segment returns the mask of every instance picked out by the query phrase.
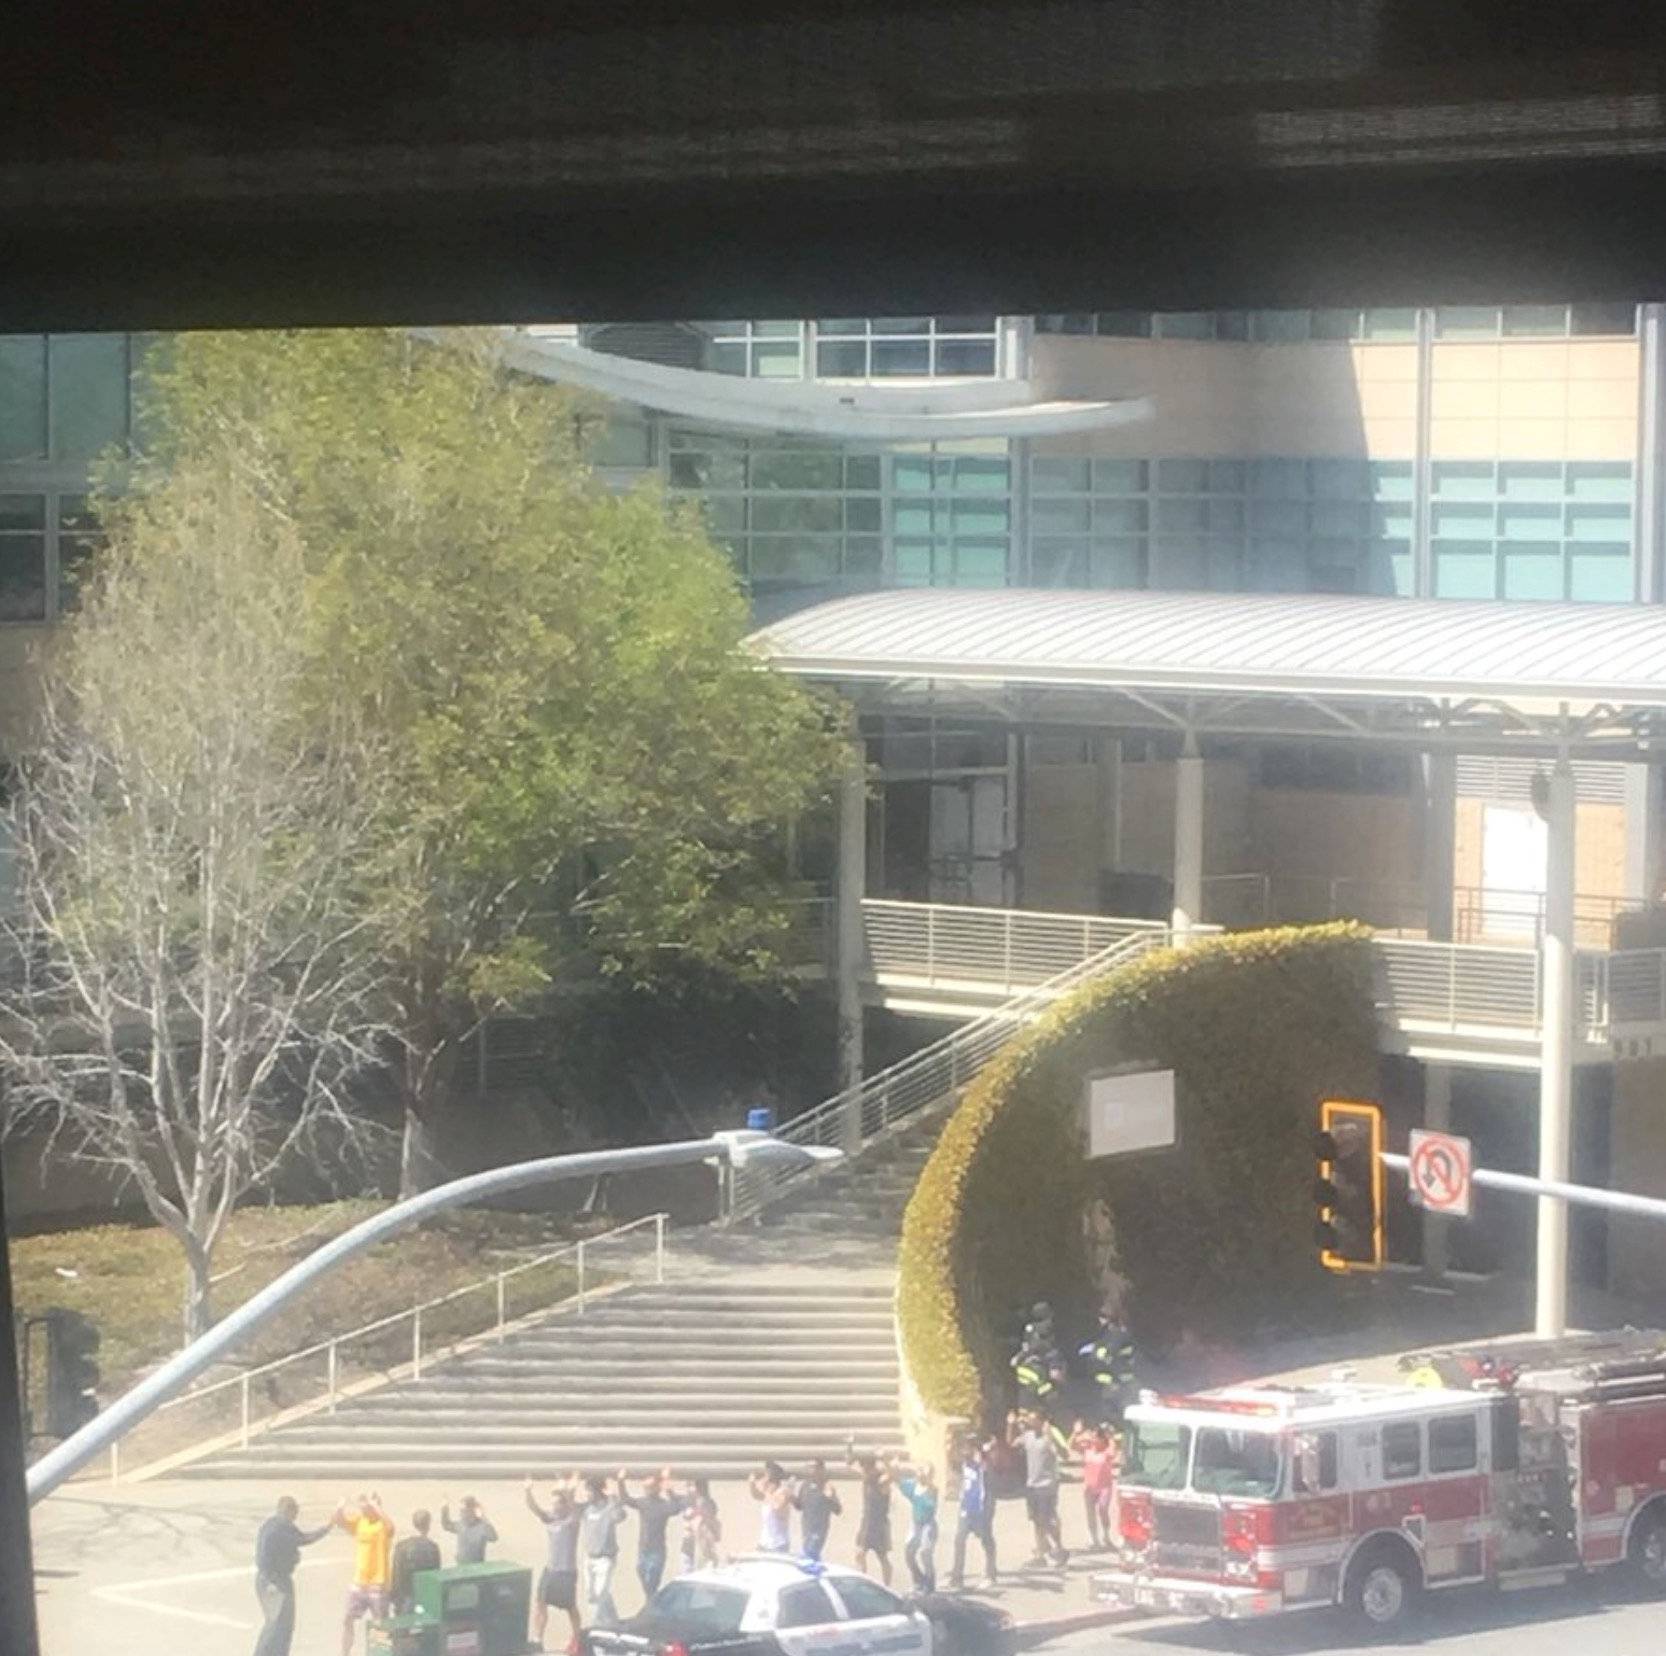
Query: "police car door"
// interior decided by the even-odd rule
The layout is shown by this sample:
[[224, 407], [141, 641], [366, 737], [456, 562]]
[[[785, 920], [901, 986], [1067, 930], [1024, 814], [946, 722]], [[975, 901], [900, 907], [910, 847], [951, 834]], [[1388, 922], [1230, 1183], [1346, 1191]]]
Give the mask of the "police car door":
[[829, 1586], [842, 1603], [849, 1619], [847, 1625], [853, 1656], [931, 1656], [931, 1633], [929, 1621], [885, 1588], [859, 1575], [840, 1575], [829, 1580]]
[[847, 1624], [842, 1620], [842, 1608], [833, 1601], [821, 1581], [812, 1579], [786, 1585], [779, 1593], [775, 1610], [775, 1637], [783, 1656], [856, 1656]]

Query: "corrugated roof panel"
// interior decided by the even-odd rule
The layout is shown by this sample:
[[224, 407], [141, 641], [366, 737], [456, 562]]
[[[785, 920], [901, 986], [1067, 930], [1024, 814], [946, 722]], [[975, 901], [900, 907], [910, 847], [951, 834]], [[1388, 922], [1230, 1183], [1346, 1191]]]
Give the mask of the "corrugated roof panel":
[[1344, 597], [1111, 591], [910, 589], [846, 598], [804, 610], [754, 634], [753, 647], [785, 670], [812, 677], [917, 677], [1030, 685], [1064, 685], [1399, 698], [1410, 696], [1471, 697], [1518, 703], [1599, 702], [1650, 708], [1666, 706], [1666, 608], [1640, 605], [1524, 604]]

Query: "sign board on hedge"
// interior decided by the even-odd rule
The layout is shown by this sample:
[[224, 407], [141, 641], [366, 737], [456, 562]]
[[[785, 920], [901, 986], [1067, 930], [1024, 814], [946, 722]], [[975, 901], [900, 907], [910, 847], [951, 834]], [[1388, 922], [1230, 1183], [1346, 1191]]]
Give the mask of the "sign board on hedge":
[[1145, 1069], [1104, 1074], [1087, 1079], [1087, 1155], [1094, 1159], [1171, 1148], [1176, 1144], [1175, 1080], [1174, 1071]]

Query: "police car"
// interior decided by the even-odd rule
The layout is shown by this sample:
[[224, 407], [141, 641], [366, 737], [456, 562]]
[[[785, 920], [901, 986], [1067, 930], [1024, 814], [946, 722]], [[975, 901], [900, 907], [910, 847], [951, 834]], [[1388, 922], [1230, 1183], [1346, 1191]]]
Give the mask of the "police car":
[[995, 1610], [937, 1594], [906, 1600], [852, 1568], [775, 1555], [756, 1555], [681, 1576], [663, 1586], [642, 1614], [609, 1629], [591, 1628], [583, 1635], [588, 1656], [852, 1656], [997, 1656], [1009, 1644], [1010, 1620]]

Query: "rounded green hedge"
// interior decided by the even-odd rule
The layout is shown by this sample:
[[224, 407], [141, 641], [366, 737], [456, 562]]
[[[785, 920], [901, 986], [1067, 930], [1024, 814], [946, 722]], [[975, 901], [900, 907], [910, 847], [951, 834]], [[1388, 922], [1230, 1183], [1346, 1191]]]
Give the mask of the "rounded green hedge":
[[[1312, 1143], [1321, 1099], [1377, 1097], [1377, 1054], [1367, 931], [1351, 924], [1226, 935], [1151, 954], [1089, 982], [1053, 1007], [990, 1061], [951, 1116], [907, 1206], [899, 1252], [898, 1317], [906, 1363], [928, 1408], [975, 1419], [1002, 1396], [1015, 1314], [1039, 1297], [1086, 1316], [1094, 1299], [1082, 1230], [1084, 1211], [1102, 1194], [1113, 1221], [1117, 1264], [1128, 1285], [1127, 1320], [1141, 1346], [1161, 1350], [1187, 1328], [1204, 1337], [1240, 1337], [1277, 1314], [1279, 1303], [1321, 1275], [1312, 1243]], [[1131, 1062], [1176, 1071], [1179, 1150], [1092, 1164], [1081, 1155], [1085, 1077]]]

